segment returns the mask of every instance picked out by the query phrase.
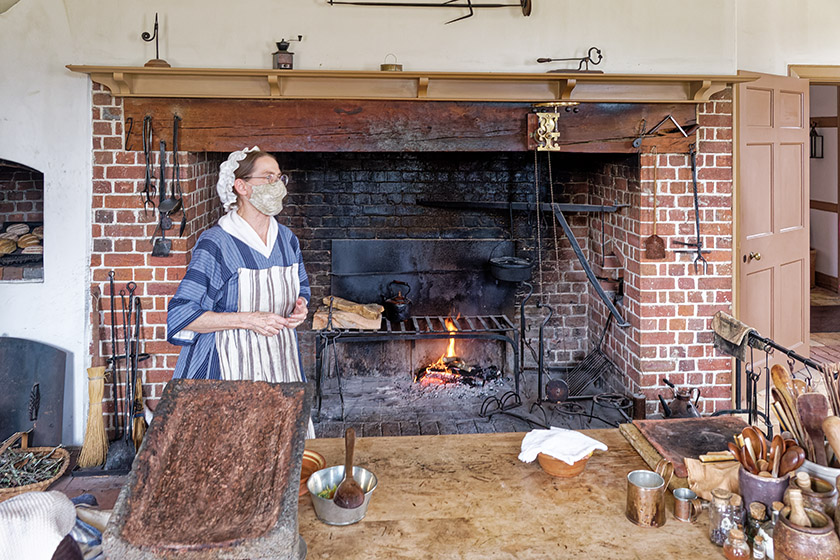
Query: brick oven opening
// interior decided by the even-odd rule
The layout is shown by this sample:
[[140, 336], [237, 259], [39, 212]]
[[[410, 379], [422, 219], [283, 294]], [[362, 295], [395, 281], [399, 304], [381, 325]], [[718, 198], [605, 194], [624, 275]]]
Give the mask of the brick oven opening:
[[0, 281], [43, 281], [44, 275], [43, 257], [44, 247], [44, 176], [42, 172], [22, 164], [0, 158]]

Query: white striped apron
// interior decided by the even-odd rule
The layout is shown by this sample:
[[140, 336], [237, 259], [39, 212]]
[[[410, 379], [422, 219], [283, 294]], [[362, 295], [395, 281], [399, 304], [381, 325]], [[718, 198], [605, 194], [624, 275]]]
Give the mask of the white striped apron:
[[[225, 380], [245, 380], [275, 382], [300, 382], [303, 378], [300, 366], [298, 347], [294, 329], [283, 328], [275, 337], [262, 336], [248, 329], [230, 329], [216, 332], [215, 340], [220, 362], [221, 378]], [[271, 312], [287, 317], [293, 312], [300, 290], [298, 267], [297, 263], [287, 267], [276, 266], [262, 270], [238, 269], [238, 312]], [[310, 418], [306, 438], [315, 438], [314, 428]]]

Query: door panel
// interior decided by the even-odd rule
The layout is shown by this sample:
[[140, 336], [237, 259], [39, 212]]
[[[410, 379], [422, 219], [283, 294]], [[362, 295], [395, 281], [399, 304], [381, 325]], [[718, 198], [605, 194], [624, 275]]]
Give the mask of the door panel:
[[747, 147], [744, 151], [744, 156], [741, 164], [742, 174], [742, 183], [741, 188], [748, 190], [752, 195], [749, 202], [750, 206], [750, 211], [743, 214], [740, 224], [742, 234], [747, 238], [751, 238], [767, 234], [772, 231], [772, 210], [771, 206], [773, 182], [772, 166], [773, 158], [773, 144], [755, 144]]
[[781, 91], [778, 96], [780, 104], [778, 126], [782, 128], [794, 128], [796, 129], [804, 127], [803, 112], [806, 108], [802, 103], [802, 97], [800, 92]]
[[[738, 197], [736, 255], [738, 282], [737, 295], [739, 319], [773, 341], [804, 355], [809, 355], [809, 212], [809, 182], [808, 80], [760, 74], [756, 81], [737, 86], [737, 131], [739, 160], [736, 191]], [[771, 359], [773, 363], [785, 361], [778, 351]]]
[[805, 224], [803, 209], [806, 201], [801, 198], [809, 190], [804, 188], [802, 175], [805, 166], [810, 164], [804, 161], [803, 146], [799, 144], [781, 144], [779, 151], [780, 166], [779, 173], [779, 182], [775, 198], [778, 202], [778, 208], [776, 213], [779, 217], [779, 231], [784, 232], [796, 228], [803, 228]]
[[773, 269], [765, 269], [746, 275], [744, 283], [740, 292], [744, 294], [742, 305], [747, 309], [751, 309], [751, 321], [749, 325], [760, 333], [768, 332], [771, 328], [773, 312], [771, 299], [771, 305], [766, 305], [767, 295], [773, 292]]
[[778, 337], [784, 340], [802, 340], [807, 338], [809, 333], [802, 330], [803, 322], [803, 308], [805, 307], [799, 283], [804, 271], [804, 260], [797, 260], [780, 265], [779, 284], [779, 290], [783, 296], [780, 300], [780, 306], [781, 316], [784, 320], [779, 324]]
[[753, 127], [771, 127], [773, 122], [773, 89], [760, 89], [749, 85], [744, 87], [745, 92], [742, 110], [742, 117], [747, 125]]

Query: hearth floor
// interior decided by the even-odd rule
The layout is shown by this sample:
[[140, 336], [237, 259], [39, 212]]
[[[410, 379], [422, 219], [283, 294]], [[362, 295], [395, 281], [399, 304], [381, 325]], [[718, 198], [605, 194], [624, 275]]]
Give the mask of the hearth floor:
[[[423, 388], [413, 383], [409, 375], [404, 378], [389, 376], [357, 376], [341, 377], [345, 407], [343, 421], [341, 417], [339, 396], [336, 378], [325, 380], [320, 418], [313, 407], [313, 420], [317, 437], [342, 437], [347, 427], [353, 427], [360, 437], [513, 432], [526, 432], [538, 426], [506, 414], [495, 414], [487, 418], [480, 416], [482, 405], [489, 396], [499, 398], [513, 390], [513, 380], [508, 378], [491, 382], [482, 387], [452, 385]], [[546, 402], [544, 406], [550, 425], [572, 429], [608, 428], [615, 426], [596, 418], [562, 413]], [[523, 404], [509, 411], [520, 416], [540, 421], [542, 416], [538, 409], [529, 415], [530, 405], [536, 401], [536, 373], [529, 371], [522, 374], [520, 395]], [[594, 405], [589, 400], [580, 403], [587, 413], [592, 408], [595, 415], [615, 423], [620, 420], [620, 412]]]

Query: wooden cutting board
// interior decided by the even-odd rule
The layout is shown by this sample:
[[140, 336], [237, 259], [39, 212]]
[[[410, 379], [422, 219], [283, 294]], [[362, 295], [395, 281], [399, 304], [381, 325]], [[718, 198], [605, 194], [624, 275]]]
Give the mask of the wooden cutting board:
[[727, 450], [727, 442], [732, 441], [733, 436], [740, 433], [748, 424], [738, 417], [730, 416], [719, 417], [688, 418], [655, 420], [634, 420], [633, 423], [657, 451], [665, 458], [673, 463], [675, 476], [687, 478], [687, 472], [683, 459], [687, 457], [696, 458], [703, 454], [713, 451]]

